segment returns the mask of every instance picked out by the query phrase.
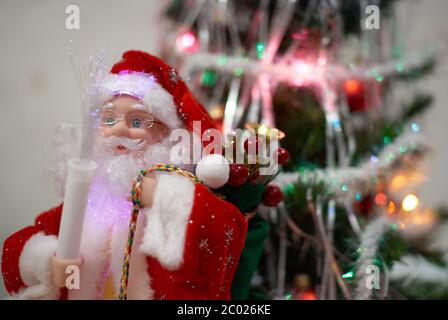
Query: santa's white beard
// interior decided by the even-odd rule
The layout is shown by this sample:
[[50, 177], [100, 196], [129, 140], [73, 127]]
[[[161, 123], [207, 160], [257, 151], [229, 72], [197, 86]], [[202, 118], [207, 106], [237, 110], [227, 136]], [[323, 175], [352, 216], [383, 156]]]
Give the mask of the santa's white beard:
[[[151, 145], [140, 144], [136, 141], [126, 141], [121, 138], [106, 140], [99, 139], [96, 146], [94, 158], [98, 166], [91, 184], [86, 211], [87, 217], [93, 217], [100, 222], [110, 225], [120, 220], [128, 221], [132, 204], [127, 199], [130, 194], [133, 181], [140, 170], [146, 169], [155, 164], [164, 163], [170, 163], [170, 151], [173, 144], [168, 137], [161, 142]], [[58, 130], [58, 135], [53, 144], [53, 159], [50, 159], [47, 174], [53, 181], [62, 200], [65, 186], [67, 170], [67, 161], [79, 154], [79, 133], [71, 125]], [[128, 146], [131, 152], [123, 154], [117, 154], [114, 150], [114, 144]]]
[[[147, 146], [140, 141], [134, 141], [124, 138], [113, 138], [110, 140], [100, 140], [97, 153], [95, 157], [98, 165], [97, 169], [94, 176], [89, 194], [88, 201], [87, 215], [93, 215], [103, 223], [112, 224], [122, 220], [128, 221], [129, 215], [131, 208], [131, 203], [127, 200], [130, 194], [133, 181], [140, 170], [145, 169], [153, 165], [161, 163], [169, 163], [170, 152], [172, 145], [168, 138], [159, 143]], [[116, 145], [123, 145], [129, 148], [129, 152], [124, 154], [116, 154], [114, 151]]]

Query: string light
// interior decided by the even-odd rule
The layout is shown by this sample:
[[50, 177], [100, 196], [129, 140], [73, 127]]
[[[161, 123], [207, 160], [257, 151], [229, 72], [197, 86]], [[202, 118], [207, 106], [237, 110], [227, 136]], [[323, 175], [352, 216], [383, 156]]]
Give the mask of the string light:
[[199, 42], [195, 34], [191, 31], [187, 30], [178, 34], [176, 41], [176, 45], [178, 50], [182, 52], [193, 53], [197, 52], [199, 48]]
[[210, 112], [209, 112], [213, 119], [221, 119], [224, 115], [224, 111], [222, 106], [218, 105], [213, 105], [215, 106], [211, 107]]
[[[389, 190], [392, 192], [397, 192], [401, 190], [407, 190], [404, 188], [410, 188], [411, 186], [415, 186], [420, 184], [426, 180], [425, 176], [419, 172], [415, 170], [407, 170], [398, 173], [393, 176], [389, 185]], [[402, 152], [408, 152], [408, 148], [406, 146], [406, 151]], [[400, 146], [400, 153], [402, 149]]]
[[407, 177], [403, 174], [396, 174], [398, 175], [394, 176], [390, 183], [390, 187], [391, 191], [397, 191], [403, 188], [403, 186], [405, 186], [407, 181], [408, 181]]
[[318, 64], [321, 66], [325, 66], [327, 63], [327, 58], [323, 56], [321, 57], [319, 57], [318, 60]]
[[306, 62], [301, 60], [296, 60], [298, 61], [293, 62], [292, 66], [296, 73], [296, 76], [293, 81], [296, 86], [303, 86], [310, 85], [310, 84], [318, 82], [318, 79], [322, 79], [319, 74], [320, 74], [320, 70], [315, 66], [317, 65], [312, 65]]
[[220, 56], [217, 60], [217, 62], [218, 66], [222, 66], [226, 64], [227, 62], [227, 58], [224, 54], [223, 56]]
[[398, 72], [400, 73], [404, 71], [404, 64], [402, 63], [397, 63], [396, 66], [397, 73]]
[[407, 212], [413, 211], [413, 210], [417, 208], [419, 204], [419, 200], [418, 197], [413, 194], [409, 194], [403, 199], [402, 204], [402, 209]]
[[414, 133], [418, 133], [420, 131], [420, 127], [417, 123], [413, 123], [411, 126], [411, 128]]
[[392, 201], [390, 201], [388, 205], [387, 213], [389, 214], [393, 214], [395, 212], [396, 206], [394, 202]]
[[257, 57], [260, 59], [264, 57], [265, 49], [265, 44], [262, 42], [258, 42], [256, 45], [256, 49]]
[[345, 92], [350, 95], [354, 95], [358, 94], [363, 93], [364, 89], [362, 84], [359, 80], [353, 79], [348, 79], [350, 80], [346, 80], [343, 86]]
[[213, 70], [208, 70], [204, 71], [201, 77], [201, 84], [205, 86], [212, 87], [216, 84], [217, 78], [217, 73]]
[[243, 75], [244, 71], [244, 69], [242, 68], [235, 68], [233, 71], [234, 75], [238, 77]]
[[[216, 66], [219, 72], [230, 72], [235, 68], [240, 67], [250, 74], [255, 75], [261, 73], [269, 74], [274, 78], [291, 81], [294, 84], [299, 81], [299, 86], [303, 86], [302, 82], [307, 84], [314, 83], [318, 80], [315, 72], [307, 73], [302, 73], [294, 68], [291, 68], [289, 64], [279, 63], [261, 63], [260, 59], [252, 60], [243, 56], [231, 57], [227, 57], [226, 63], [219, 63], [222, 55], [214, 53], [203, 53], [194, 55], [188, 57], [188, 65], [193, 69], [205, 69]], [[321, 68], [319, 75], [322, 80], [327, 75], [334, 79], [345, 79], [349, 77], [366, 80], [373, 79], [380, 83], [384, 81], [385, 77], [399, 73], [405, 70], [411, 70], [422, 65], [431, 58], [435, 57], [435, 52], [430, 52], [426, 53], [418, 53], [408, 54], [405, 60], [386, 63], [369, 68], [353, 65], [345, 69], [337, 65], [325, 64], [325, 68]], [[397, 62], [400, 65], [397, 71]], [[317, 62], [315, 66], [321, 66]], [[301, 81], [297, 80], [301, 77]]]
[[302, 295], [301, 301], [302, 300], [317, 300], [317, 297], [315, 293], [311, 291], [305, 291]]
[[386, 206], [387, 204], [387, 196], [386, 194], [381, 192], [382, 193], [378, 193], [375, 197], [375, 204], [379, 206]]

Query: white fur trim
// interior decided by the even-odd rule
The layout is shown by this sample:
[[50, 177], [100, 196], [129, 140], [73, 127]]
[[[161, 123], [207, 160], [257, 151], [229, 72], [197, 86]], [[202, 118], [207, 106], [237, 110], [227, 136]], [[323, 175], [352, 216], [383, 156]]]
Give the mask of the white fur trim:
[[160, 173], [156, 175], [157, 179], [157, 185], [154, 194], [153, 207], [143, 210], [147, 218], [147, 225], [144, 232], [141, 250], [147, 254], [157, 258], [162, 265], [169, 270], [176, 270], [182, 265], [187, 226], [189, 222], [194, 199], [195, 186], [194, 183], [185, 177], [177, 175]]
[[[80, 268], [80, 290], [68, 290], [68, 300], [86, 300], [101, 299], [103, 295], [103, 287], [110, 274], [104, 273], [110, 266], [117, 297], [120, 286], [122, 261], [128, 233], [128, 221], [118, 222], [112, 228], [91, 217], [87, 217], [84, 227], [80, 250], [80, 254], [84, 260]], [[51, 259], [55, 254], [57, 246], [57, 238], [53, 236], [46, 236], [42, 231], [29, 239], [25, 245], [19, 260], [19, 268], [22, 280], [27, 287], [12, 295], [10, 299], [58, 299], [60, 294], [60, 288], [53, 286], [51, 270]], [[133, 251], [131, 257], [128, 290], [128, 300], [143, 300], [152, 299], [153, 291], [146, 261], [146, 254], [138, 247], [142, 242], [144, 228], [146, 224], [146, 216], [139, 215]]]
[[173, 129], [183, 127], [182, 122], [178, 114], [177, 108], [173, 100], [172, 95], [167, 92], [156, 80], [153, 76], [139, 72], [132, 72], [134, 73], [120, 74], [109, 74], [105, 79], [103, 85], [106, 95], [109, 99], [118, 94], [129, 94], [145, 102], [146, 105], [153, 116], [163, 122], [168, 128]]
[[22, 280], [27, 287], [11, 297], [14, 299], [57, 299], [59, 296], [59, 288], [54, 285], [52, 281], [51, 265], [53, 257], [56, 251], [57, 245], [57, 240], [55, 236], [46, 236], [43, 232], [39, 232], [31, 237], [26, 243], [20, 256], [19, 261], [19, 269]]

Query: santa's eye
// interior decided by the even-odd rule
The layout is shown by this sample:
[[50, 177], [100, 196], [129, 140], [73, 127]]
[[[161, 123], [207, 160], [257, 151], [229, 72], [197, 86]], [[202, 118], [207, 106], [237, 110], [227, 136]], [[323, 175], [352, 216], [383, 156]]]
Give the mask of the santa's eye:
[[153, 120], [152, 116], [144, 112], [133, 112], [132, 114], [128, 114], [126, 117], [126, 122], [128, 127], [131, 128], [136, 128], [143, 129], [147, 130], [147, 129], [151, 128], [152, 124], [153, 124]]
[[133, 118], [131, 122], [132, 128], [140, 128], [142, 125], [142, 121], [143, 123], [142, 119], [137, 118]]
[[108, 125], [112, 126], [113, 125], [116, 123], [116, 119], [112, 117], [109, 117], [105, 119], [105, 124]]

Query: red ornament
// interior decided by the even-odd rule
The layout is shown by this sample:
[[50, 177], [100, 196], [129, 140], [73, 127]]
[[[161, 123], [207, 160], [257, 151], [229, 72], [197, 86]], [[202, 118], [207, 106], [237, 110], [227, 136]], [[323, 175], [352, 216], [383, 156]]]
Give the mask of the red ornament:
[[278, 205], [283, 199], [283, 193], [281, 189], [281, 188], [274, 184], [269, 184], [266, 188], [263, 194], [263, 199], [262, 197], [263, 204], [270, 207], [274, 207]]
[[282, 165], [286, 163], [289, 159], [289, 153], [286, 149], [279, 147], [281, 148], [277, 149], [277, 154], [278, 164]]
[[230, 171], [228, 183], [231, 186], [237, 187], [242, 185], [247, 181], [249, 172], [248, 171], [248, 170], [244, 165], [240, 164], [231, 164], [230, 167]]
[[345, 81], [343, 85], [343, 89], [346, 95], [347, 103], [349, 107], [351, 112], [363, 111], [367, 109], [366, 93], [366, 89], [364, 83], [357, 79], [350, 79]]
[[372, 196], [369, 194], [361, 198], [361, 200], [356, 200], [354, 203], [354, 210], [356, 214], [366, 217], [369, 216], [374, 204], [374, 200]]

